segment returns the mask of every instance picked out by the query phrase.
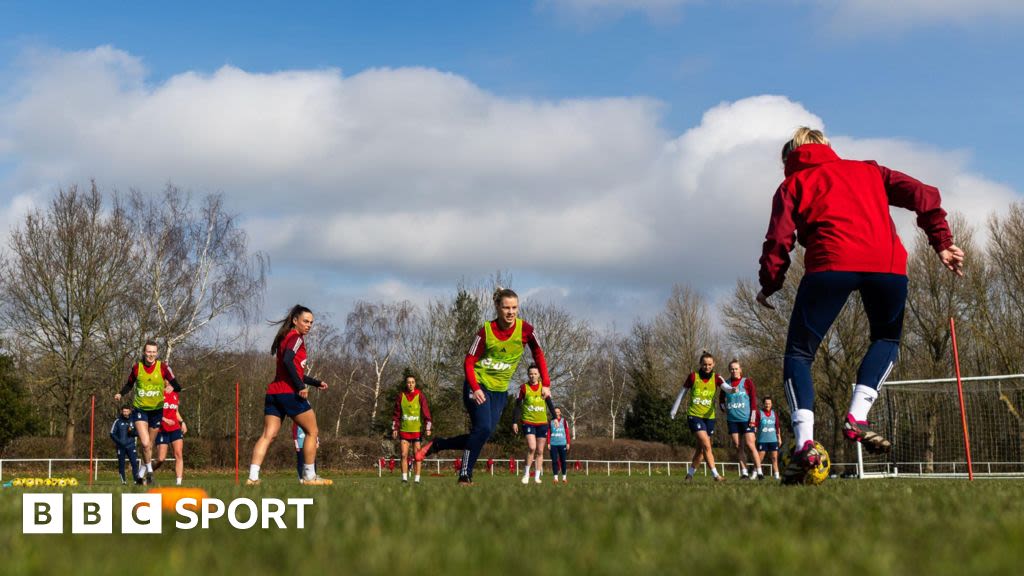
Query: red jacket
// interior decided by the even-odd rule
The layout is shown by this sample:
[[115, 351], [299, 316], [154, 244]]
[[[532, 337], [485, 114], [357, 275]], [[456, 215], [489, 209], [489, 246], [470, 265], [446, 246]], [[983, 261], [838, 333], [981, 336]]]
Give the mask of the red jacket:
[[805, 268], [807, 273], [826, 271], [872, 272], [906, 274], [907, 253], [901, 242], [889, 213], [890, 204], [917, 212], [917, 224], [927, 234], [930, 245], [938, 252], [949, 247], [953, 242], [938, 190], [902, 173], [883, 167], [872, 161], [841, 160], [829, 146], [818, 144], [804, 144], [789, 154], [785, 166], [786, 178], [775, 193], [771, 218], [761, 256], [759, 278], [764, 295], [771, 295], [782, 287], [795, 240], [805, 247]]

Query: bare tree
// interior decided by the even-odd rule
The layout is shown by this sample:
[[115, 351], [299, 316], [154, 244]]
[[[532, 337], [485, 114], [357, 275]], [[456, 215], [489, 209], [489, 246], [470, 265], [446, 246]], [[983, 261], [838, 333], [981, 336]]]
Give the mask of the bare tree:
[[414, 314], [414, 307], [410, 302], [404, 301], [397, 303], [373, 303], [361, 301], [356, 303], [346, 320], [346, 340], [357, 355], [372, 365], [374, 372], [372, 381], [360, 383], [368, 391], [370, 398], [370, 416], [369, 429], [371, 433], [375, 430], [378, 409], [386, 375], [393, 370], [392, 363], [399, 349], [402, 336], [408, 328]]
[[577, 319], [563, 309], [551, 304], [531, 303], [523, 307], [522, 316], [534, 326], [535, 334], [541, 339], [550, 379], [554, 403], [561, 405], [572, 430], [576, 430], [579, 422], [583, 419], [590, 402], [593, 387], [587, 369], [594, 354], [594, 331], [585, 320]]
[[622, 351], [624, 343], [622, 338], [612, 333], [603, 336], [597, 347], [603, 353], [595, 355], [593, 366], [593, 376], [596, 387], [596, 401], [608, 417], [606, 428], [611, 439], [615, 440], [618, 436], [618, 425], [623, 418], [630, 401], [629, 392], [630, 388], [628, 374], [623, 360]]
[[221, 194], [206, 195], [197, 209], [192, 205], [191, 196], [170, 184], [159, 198], [149, 198], [134, 190], [129, 196], [130, 214], [134, 241], [142, 253], [135, 275], [135, 287], [143, 289], [144, 297], [133, 300], [139, 309], [136, 315], [148, 334], [165, 342], [164, 358], [170, 360], [175, 348], [201, 332], [217, 319], [231, 314], [243, 324], [257, 313], [266, 285], [267, 257], [261, 253], [249, 253], [247, 234], [238, 224], [236, 216], [225, 211]]
[[123, 208], [116, 203], [109, 212], [105, 212], [102, 195], [93, 182], [88, 192], [82, 194], [76, 186], [58, 192], [46, 211], [31, 211], [22, 223], [11, 231], [9, 242], [11, 253], [0, 262], [0, 296], [3, 302], [2, 323], [42, 367], [37, 373], [48, 381], [48, 391], [61, 408], [64, 421], [66, 454], [72, 453], [76, 418], [81, 411], [80, 403], [89, 389], [99, 384], [92, 371], [99, 354], [94, 340], [113, 303], [125, 297], [132, 286], [130, 280], [135, 270], [136, 260], [130, 237], [130, 226]]
[[653, 325], [653, 336], [661, 368], [666, 371], [667, 378], [662, 379], [663, 384], [668, 384], [668, 388], [660, 388], [661, 393], [674, 394], [673, 386], [677, 387], [695, 367], [699, 356], [703, 350], [716, 351], [719, 347], [718, 338], [707, 312], [707, 305], [703, 297], [688, 286], [675, 285], [664, 309], [655, 319]]

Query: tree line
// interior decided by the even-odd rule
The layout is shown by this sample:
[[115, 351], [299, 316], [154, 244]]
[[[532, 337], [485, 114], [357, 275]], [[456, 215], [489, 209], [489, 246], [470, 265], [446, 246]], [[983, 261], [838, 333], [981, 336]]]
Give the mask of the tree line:
[[[275, 368], [268, 342], [253, 341], [250, 328], [264, 314], [260, 307], [269, 264], [266, 255], [251, 251], [237, 216], [227, 213], [218, 194], [197, 199], [171, 185], [154, 198], [138, 192], [103, 195], [94, 184], [84, 191], [74, 187], [59, 191], [47, 207], [31, 212], [10, 232], [7, 251], [0, 260], [0, 320], [4, 329], [4, 347], [37, 432], [63, 436], [70, 452], [76, 429], [83, 430], [86, 400], [91, 394], [113, 415], [111, 399], [148, 338], [156, 339], [184, 385], [182, 406], [194, 435], [215, 438], [234, 435], [235, 382], [240, 384], [243, 437], [260, 433], [264, 389]], [[774, 395], [783, 422], [789, 418], [781, 385], [782, 356], [790, 311], [802, 270], [799, 252], [772, 311], [756, 304], [757, 284], [742, 277], [722, 302], [710, 303], [698, 284], [679, 282], [654, 318], [636, 320], [627, 330], [597, 325], [555, 304], [523, 299], [520, 316], [535, 326], [545, 350], [555, 398], [577, 438], [633, 438], [678, 444], [691, 441], [684, 421], [667, 418], [671, 401], [704, 349], [713, 353], [723, 374], [728, 361], [737, 357], [762, 394]], [[486, 281], [454, 284], [452, 292], [419, 306], [407, 301], [358, 301], [343, 320], [319, 315], [309, 338], [309, 373], [332, 384], [327, 392], [310, 394], [323, 435], [388, 437], [393, 403], [405, 372], [414, 373], [431, 404], [435, 430], [442, 434], [464, 431], [467, 419], [461, 404], [463, 360], [476, 330], [494, 315], [489, 295], [494, 283], [511, 284], [500, 274]], [[908, 243], [910, 288], [900, 360], [890, 379], [932, 378], [952, 375], [949, 317], [957, 319], [962, 368], [967, 375], [1021, 373], [1024, 337], [1024, 204], [1016, 203], [984, 223], [985, 242], [974, 243], [978, 232], [956, 215], [950, 219], [958, 243], [969, 256], [963, 280], [947, 274], [920, 232]], [[834, 459], [847, 457], [839, 428], [868, 338], [867, 323], [858, 297], [853, 297], [827, 335], [813, 367], [820, 438], [837, 449]], [[1019, 421], [1020, 396], [1005, 395], [997, 403]], [[525, 361], [514, 381], [525, 381]]]

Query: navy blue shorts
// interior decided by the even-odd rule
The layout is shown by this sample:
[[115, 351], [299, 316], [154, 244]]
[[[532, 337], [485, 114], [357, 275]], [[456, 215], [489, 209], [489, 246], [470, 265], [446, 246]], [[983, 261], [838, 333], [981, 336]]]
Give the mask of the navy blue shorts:
[[772, 442], [770, 443], [757, 443], [757, 450], [760, 452], [764, 452], [768, 453], [773, 452], [778, 452], [778, 442]]
[[152, 410], [145, 410], [138, 408], [134, 408], [131, 415], [131, 421], [133, 422], [143, 421], [147, 422], [150, 429], [159, 429], [161, 426], [163, 414], [163, 407]]
[[534, 424], [524, 423], [523, 430], [524, 435], [534, 435], [538, 437], [546, 437], [549, 430], [549, 424]]
[[282, 393], [278, 394], [265, 394], [264, 414], [278, 417], [282, 419], [286, 417], [294, 417], [312, 409], [308, 401], [302, 398], [295, 393]]
[[729, 421], [728, 424], [729, 434], [737, 434], [754, 433], [756, 432], [755, 427], [749, 425], [749, 421], [743, 421], [737, 422]]
[[715, 419], [710, 419], [700, 418], [692, 416], [688, 416], [687, 421], [690, 431], [694, 433], [701, 431], [705, 431], [710, 436], [714, 434], [715, 423]]
[[156, 444], [170, 444], [175, 441], [184, 439], [183, 438], [182, 430], [180, 428], [176, 430], [164, 432], [163, 430], [157, 434]]

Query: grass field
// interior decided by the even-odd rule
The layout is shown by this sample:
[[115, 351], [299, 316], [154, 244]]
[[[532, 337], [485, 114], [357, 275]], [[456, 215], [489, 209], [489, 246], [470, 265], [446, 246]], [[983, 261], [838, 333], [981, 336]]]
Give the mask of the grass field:
[[[115, 516], [114, 535], [22, 535], [20, 488], [0, 489], [0, 574], [89, 574], [140, 573], [199, 574], [410, 574], [702, 574], [1019, 574], [1024, 561], [1024, 482], [1017, 480], [831, 480], [819, 487], [782, 487], [772, 482], [730, 482], [716, 485], [703, 478], [685, 485], [679, 476], [574, 476], [568, 485], [522, 485], [508, 474], [481, 477], [473, 487], [458, 487], [451, 476], [425, 477], [422, 486], [403, 485], [393, 476], [332, 474], [336, 485], [328, 488], [301, 487], [284, 475], [266, 478], [259, 488], [236, 487], [228, 476], [203, 476], [193, 481], [218, 499], [313, 496], [304, 530], [236, 530], [224, 519], [216, 520], [209, 530], [177, 530], [171, 516], [165, 517], [163, 536], [119, 535], [120, 520]], [[121, 487], [110, 484], [94, 486], [93, 491], [118, 493]], [[70, 499], [65, 507], [65, 530], [70, 530]]]

